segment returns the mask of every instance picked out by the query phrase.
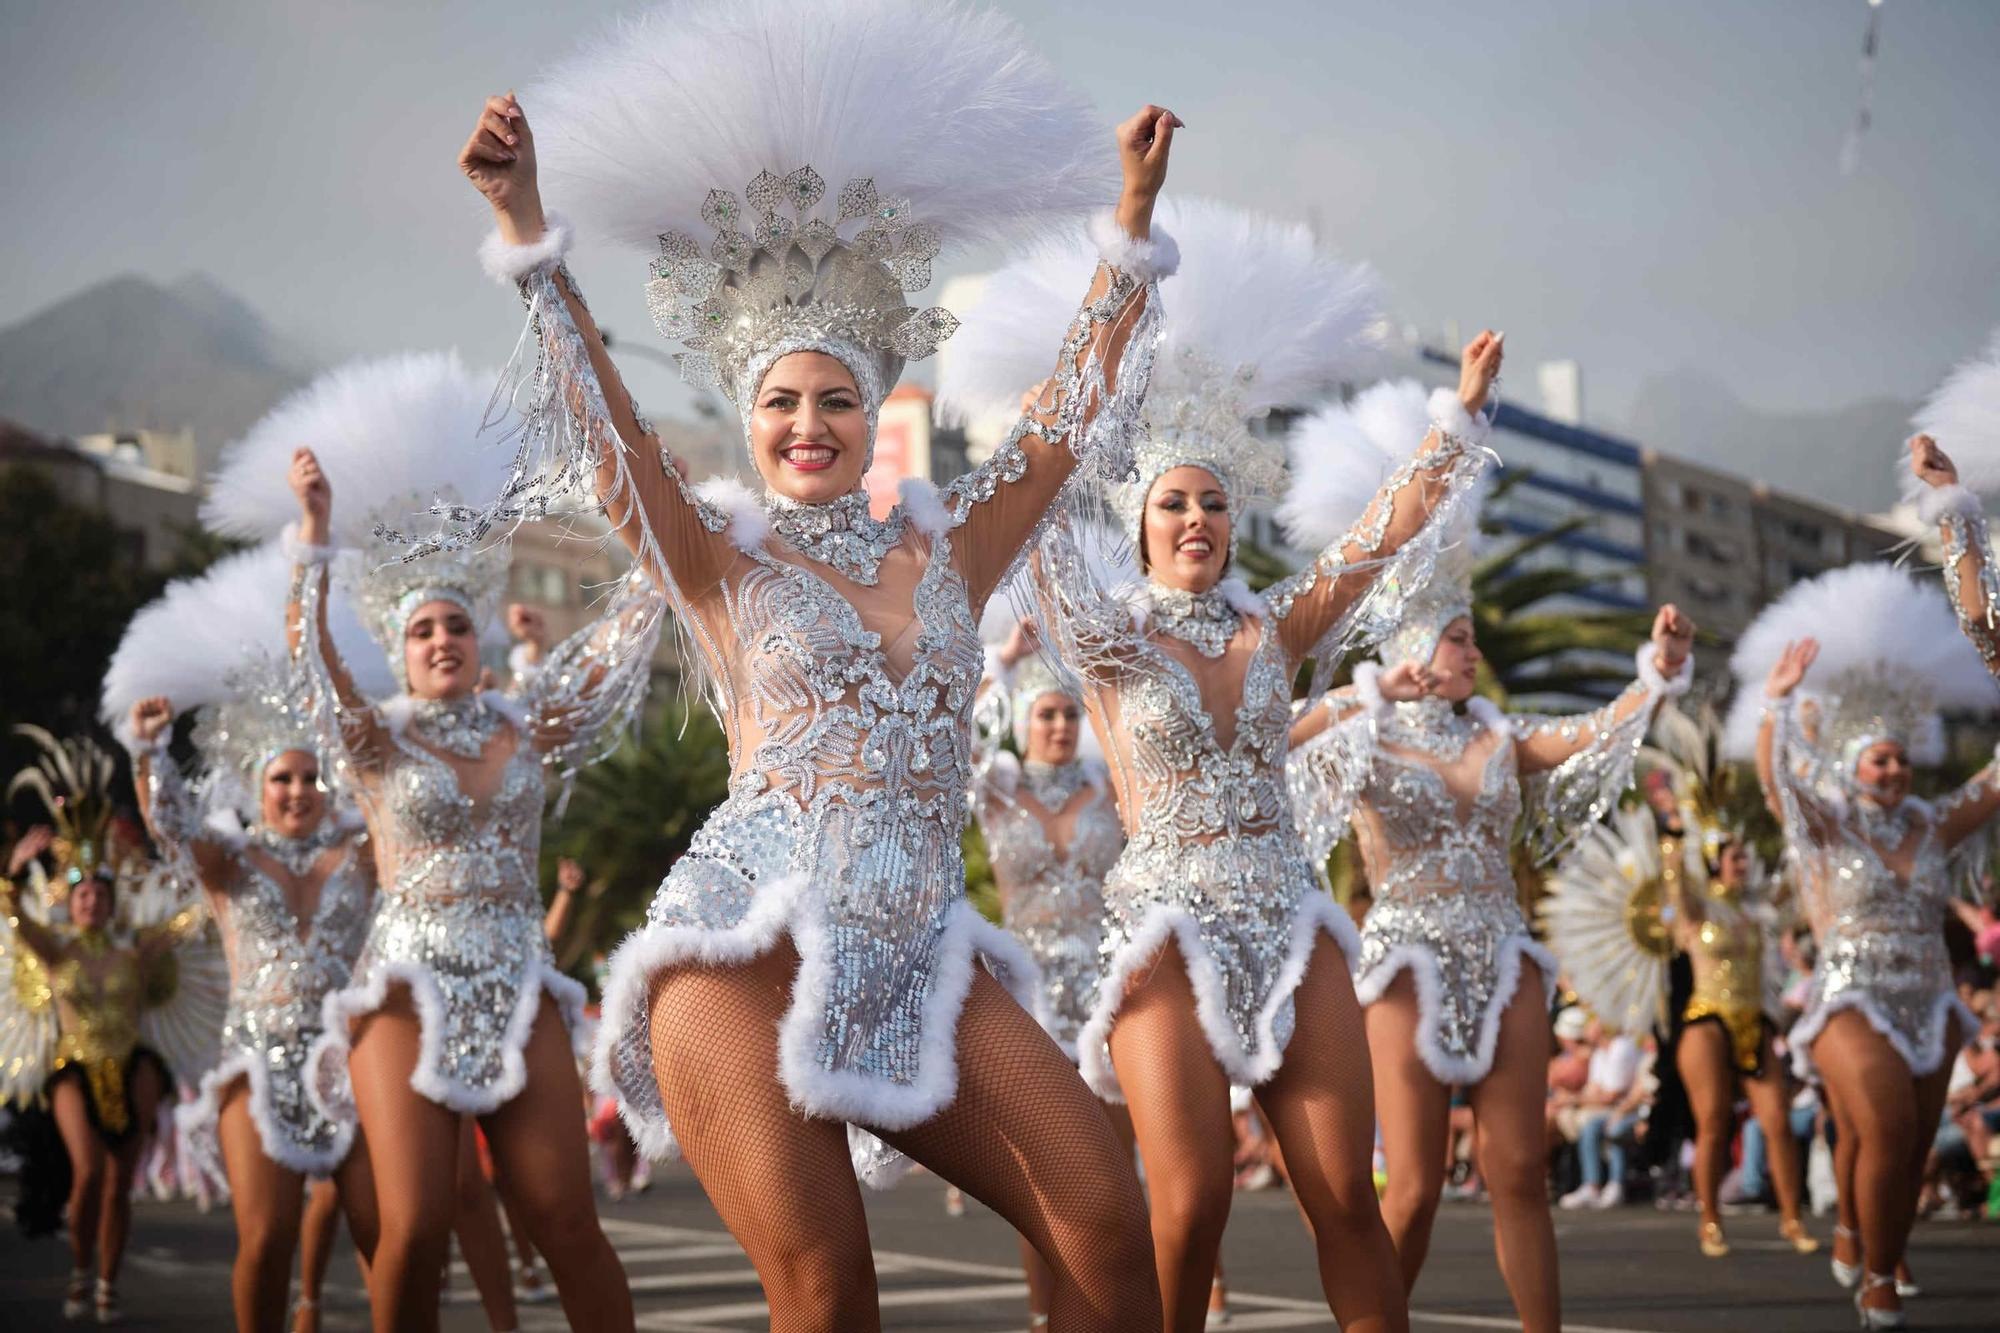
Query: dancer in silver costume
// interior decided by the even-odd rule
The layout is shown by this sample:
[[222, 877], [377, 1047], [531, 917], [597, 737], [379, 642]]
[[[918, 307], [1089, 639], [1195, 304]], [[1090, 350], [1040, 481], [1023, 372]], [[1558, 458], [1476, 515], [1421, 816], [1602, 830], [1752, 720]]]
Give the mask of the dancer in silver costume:
[[[595, 1073], [649, 1156], [681, 1151], [762, 1279], [775, 1328], [874, 1328], [879, 1316], [855, 1167], [886, 1174], [884, 1143], [995, 1206], [1052, 1266], [1056, 1323], [1095, 1328], [1155, 1326], [1137, 1178], [1063, 1055], [978, 962], [1033, 986], [1027, 955], [965, 903], [960, 843], [970, 780], [970, 716], [981, 667], [977, 615], [1084, 463], [1122, 475], [1124, 435], [1145, 387], [1155, 267], [1170, 246], [1149, 231], [1176, 119], [1150, 106], [1117, 131], [1126, 187], [1115, 214], [1099, 215], [1106, 261], [1070, 293], [1083, 307], [1044, 347], [1056, 383], [982, 467], [940, 491], [913, 482], [883, 518], [862, 488], [879, 410], [907, 360], [928, 355], [957, 321], [909, 306], [942, 244], [1061, 219], [1101, 200], [1101, 132], [1008, 23], [991, 13], [886, 0], [799, 7], [755, 0], [670, 6], [627, 26], [556, 71], [535, 94], [548, 114], [535, 131], [511, 96], [489, 101], [461, 163], [497, 216], [488, 269], [520, 286], [533, 326], [522, 486], [473, 519], [465, 533], [555, 501], [568, 477], [595, 478], [598, 501], [674, 609], [729, 741], [732, 784], [611, 964]], [[762, 495], [737, 483], [688, 489], [634, 409], [562, 258], [569, 227], [541, 207], [537, 137], [554, 193], [594, 228], [661, 247], [648, 297], [664, 333], [687, 344], [683, 373], [721, 388], [741, 415]], [[798, 73], [781, 98], [768, 87], [771, 68]], [[851, 1165], [845, 1121], [868, 1131]], [[689, 31], [705, 44], [698, 61], [682, 58]]]
[[[200, 577], [173, 585], [130, 625], [107, 673], [104, 707], [131, 753], [140, 808], [155, 839], [188, 882], [201, 884], [229, 960], [231, 985], [218, 1062], [201, 1080], [198, 1098], [177, 1111], [184, 1142], [228, 1179], [238, 1235], [231, 1292], [239, 1329], [276, 1329], [283, 1323], [293, 1255], [301, 1235], [307, 1177], [337, 1177], [342, 1205], [364, 1257], [374, 1248], [374, 1205], [365, 1154], [351, 1154], [356, 1125], [351, 1114], [331, 1114], [307, 1091], [305, 1069], [328, 995], [346, 984], [372, 914], [374, 863], [358, 821], [333, 805], [322, 782], [310, 704], [270, 649], [281, 646], [280, 619], [291, 563], [274, 547], [227, 557]], [[199, 705], [195, 740], [204, 771], [190, 782], [166, 750], [175, 710]], [[260, 632], [266, 651], [246, 647], [242, 635]]]
[[[349, 985], [329, 995], [308, 1085], [333, 1110], [354, 1103], [379, 1191], [381, 1229], [370, 1281], [377, 1329], [436, 1327], [439, 1272], [453, 1221], [462, 1116], [479, 1116], [508, 1189], [534, 1227], [571, 1323], [583, 1328], [630, 1328], [630, 1291], [595, 1216], [575, 1059], [584, 1052], [583, 987], [557, 971], [543, 932], [537, 860], [548, 769], [571, 770], [610, 747], [647, 686], [662, 608], [656, 599], [623, 597], [553, 650], [513, 695], [480, 690], [479, 632], [496, 621], [509, 556], [504, 542], [469, 553], [407, 550], [383, 524], [401, 523], [432, 494], [497, 486], [507, 453], [478, 438], [492, 386], [445, 356], [405, 356], [333, 370], [279, 407], [226, 456], [209, 501], [210, 523], [232, 532], [267, 536], [287, 504], [298, 519], [283, 538], [296, 563], [283, 625], [296, 640], [320, 743], [338, 789], [352, 797], [366, 821], [377, 873], [378, 907]], [[328, 572], [333, 564], [399, 690], [377, 702], [360, 686], [329, 629]], [[349, 508], [334, 517], [336, 488]], [[333, 541], [361, 552], [339, 557]]]
[[[1547, 1008], [1557, 961], [1529, 934], [1510, 859], [1515, 827], [1529, 807], [1532, 847], [1544, 858], [1617, 803], [1658, 706], [1690, 681], [1693, 626], [1671, 606], [1662, 609], [1637, 660], [1638, 680], [1610, 705], [1588, 715], [1510, 717], [1474, 694], [1479, 664], [1469, 582], [1477, 508], [1467, 505], [1428, 586], [1408, 602], [1378, 661], [1358, 666], [1354, 684], [1329, 694], [1300, 720], [1287, 768], [1309, 859], [1318, 866], [1352, 826], [1374, 897], [1355, 962], [1355, 993], [1364, 1007], [1388, 1182], [1382, 1205], [1408, 1289], [1422, 1270], [1440, 1196], [1452, 1088], [1466, 1088], [1477, 1125], [1475, 1157], [1494, 1202], [1496, 1251], [1523, 1327], [1537, 1331], [1560, 1326], [1560, 1283], [1546, 1185]], [[1340, 414], [1391, 428], [1381, 456], [1423, 420], [1421, 385], [1380, 385]], [[1348, 421], [1308, 422], [1296, 452], [1336, 450]], [[1327, 521], [1328, 509], [1303, 497], [1286, 505], [1295, 542]], [[1348, 451], [1372, 477], [1375, 451]]]
[[[1107, 880], [1104, 970], [1078, 1045], [1082, 1071], [1103, 1097], [1128, 1103], [1146, 1170], [1162, 1299], [1171, 1329], [1202, 1327], [1233, 1183], [1229, 1085], [1253, 1085], [1314, 1233], [1326, 1296], [1345, 1328], [1402, 1327], [1408, 1316], [1369, 1176], [1372, 1108], [1347, 962], [1354, 927], [1314, 882], [1293, 831], [1283, 783], [1293, 673], [1305, 657], [1333, 659], [1391, 622], [1403, 588], [1422, 583], [1435, 545], [1422, 531], [1433, 510], [1468, 491], [1485, 458], [1458, 436], [1438, 432], [1385, 486], [1362, 522], [1260, 598], [1227, 574], [1243, 505], [1280, 489], [1280, 446], [1250, 435], [1255, 418], [1275, 405], [1308, 401], [1325, 388], [1371, 322], [1372, 294], [1364, 274], [1319, 253], [1308, 232], [1209, 204], [1180, 204], [1165, 217], [1182, 249], [1183, 271], [1164, 285], [1165, 323], [1136, 479], [1114, 498], [1146, 579], [1118, 594], [1067, 528], [1049, 531], [1033, 568], [1040, 623], [1066, 666], [1081, 675], [1089, 714], [1107, 755], [1129, 843]], [[1033, 372], [984, 339], [948, 358], [939, 395], [971, 415]], [[984, 299], [1007, 310], [1020, 292], [1051, 289], [1075, 256], [1039, 255], [989, 278]], [[1463, 393], [1482, 403], [1501, 356], [1490, 335], [1468, 350]], [[1291, 324], [1269, 318], [1278, 308], [1299, 313]]]
[[[1104, 925], [1103, 880], [1124, 847], [1124, 832], [1100, 761], [1078, 756], [1084, 717], [1076, 685], [1063, 679], [1040, 653], [1033, 621], [1019, 620], [1001, 646], [990, 649], [977, 718], [997, 730], [1010, 730], [1021, 757], [997, 748], [975, 764], [971, 805], [984, 839], [1006, 929], [1024, 946], [1041, 973], [1036, 1015], [1071, 1060], [1096, 987]], [[1031, 1328], [1048, 1325], [1050, 1274], [1031, 1244], [1022, 1240], [1023, 1262], [1028, 1281]], [[1131, 1121], [1122, 1106], [1106, 1105], [1121, 1140], [1131, 1143]]]
[[1002, 647], [989, 651], [985, 683], [1000, 724], [1011, 730], [1022, 757], [996, 749], [974, 773], [972, 809], [985, 839], [1006, 929], [1025, 947], [1041, 973], [1040, 1006], [1043, 1025], [1073, 1060], [1096, 986], [1104, 913], [1102, 883], [1124, 846], [1124, 833], [1100, 762], [1079, 757], [1083, 708], [1076, 685], [1062, 679], [1038, 652], [1033, 622], [1022, 620]]
[[[1904, 1327], [1896, 1270], [1907, 1243], [1929, 1137], [1943, 1106], [1951, 1054], [1976, 1023], [1955, 993], [1943, 933], [1956, 853], [2000, 811], [2000, 781], [1992, 764], [1959, 789], [1932, 803], [1910, 795], [1915, 763], [1938, 763], [1944, 755], [1940, 710], [1991, 710], [1997, 699], [1976, 653], [1957, 637], [1944, 596], [1888, 565], [1854, 565], [1798, 586], [1763, 612], [1742, 637], [1732, 662], [1742, 691], [1731, 717], [1731, 740], [1739, 752], [1755, 748], [1768, 800], [1802, 869], [1810, 916], [1822, 923], [1816, 969], [1803, 1013], [1788, 1037], [1800, 1072], [1825, 1081], [1844, 1133], [1856, 1138], [1853, 1187], [1863, 1269], [1855, 1299], [1866, 1328]], [[1761, 717], [1753, 681], [1764, 676]]]

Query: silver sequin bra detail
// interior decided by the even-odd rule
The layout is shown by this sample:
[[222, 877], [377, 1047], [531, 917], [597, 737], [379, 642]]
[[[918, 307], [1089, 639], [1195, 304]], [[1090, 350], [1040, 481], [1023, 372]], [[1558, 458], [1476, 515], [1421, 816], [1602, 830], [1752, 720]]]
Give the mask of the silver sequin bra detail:
[[777, 536], [803, 555], [825, 564], [856, 583], [871, 586], [878, 582], [881, 560], [900, 542], [905, 524], [903, 512], [899, 507], [886, 519], [875, 519], [870, 512], [868, 494], [857, 490], [822, 504], [805, 504], [766, 493], [763, 505]]
[[[1807, 892], [1817, 897], [1810, 916], [1822, 923], [1816, 963], [1804, 1010], [1787, 1037], [1801, 1076], [1810, 1076], [1813, 1043], [1834, 1013], [1855, 1009], [1888, 1041], [1918, 1079], [1936, 1071], [1949, 1057], [1945, 1039], [1948, 1022], [1956, 1016], [1962, 1035], [1975, 1033], [1979, 1021], [1957, 996], [1943, 930], [1953, 885], [1940, 825], [1941, 812], [1972, 793], [1968, 785], [1937, 807], [1908, 798], [1892, 818], [1852, 796], [1805, 737], [1792, 707], [1776, 709], [1773, 766], [1787, 842], [1805, 862]], [[1893, 836], [1892, 829], [1903, 833], [1899, 843], [1878, 843], [1869, 831]], [[1888, 864], [1891, 856], [1908, 864], [1907, 880]]]
[[[1094, 789], [1072, 818], [1066, 842], [1058, 844], [1060, 815], [1086, 783], [1082, 763], [1053, 766], [1030, 763], [1023, 766], [1020, 789], [1009, 792], [1005, 780], [983, 779], [975, 807], [1001, 900], [1003, 925], [1022, 944], [1040, 969], [1043, 1025], [1072, 1058], [1096, 988], [1104, 923], [1103, 880], [1124, 846], [1124, 835], [1108, 793]], [[1020, 798], [1022, 788], [1033, 804]]]
[[1148, 627], [1187, 642], [1205, 657], [1220, 658], [1237, 632], [1241, 622], [1241, 615], [1218, 588], [1196, 593], [1152, 582], [1148, 587], [1150, 611]]

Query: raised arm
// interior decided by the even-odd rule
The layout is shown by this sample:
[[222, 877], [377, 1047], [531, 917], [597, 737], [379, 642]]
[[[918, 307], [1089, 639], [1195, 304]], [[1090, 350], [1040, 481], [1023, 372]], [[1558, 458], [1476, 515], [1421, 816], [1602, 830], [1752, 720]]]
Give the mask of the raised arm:
[[189, 856], [204, 884], [219, 885], [225, 882], [230, 854], [203, 832], [200, 805], [165, 747], [174, 714], [170, 701], [162, 696], [135, 701], [121, 733], [133, 763], [135, 791], [142, 820], [150, 834], [170, 856]]
[[1517, 744], [1521, 772], [1526, 776], [1556, 768], [1614, 735], [1631, 735], [1635, 746], [1643, 737], [1663, 701], [1684, 692], [1691, 682], [1693, 623], [1671, 603], [1659, 609], [1648, 641], [1636, 658], [1637, 678], [1611, 705], [1584, 715], [1535, 721], [1523, 728]]
[[521, 475], [489, 516], [495, 519], [536, 518], [554, 493], [587, 476], [618, 537], [679, 606], [706, 595], [729, 569], [735, 554], [721, 533], [722, 517], [697, 500], [648, 423], [639, 415], [587, 306], [562, 260], [571, 238], [567, 225], [545, 213], [540, 195], [533, 132], [512, 93], [489, 98], [457, 162], [492, 208], [497, 229], [481, 252], [489, 274], [519, 286], [540, 357], [530, 378], [520, 445]]
[[586, 880], [581, 864], [565, 856], [558, 861], [557, 892], [544, 917], [544, 932], [546, 940], [553, 948], [565, 933], [574, 915], [576, 899]]
[[1807, 638], [1788, 643], [1769, 673], [1764, 686], [1766, 710], [1759, 729], [1757, 758], [1760, 779], [1765, 785], [1766, 802], [1789, 840], [1795, 842], [1823, 837], [1834, 817], [1817, 792], [1820, 757], [1814, 753], [1794, 696], [1818, 655], [1819, 645], [1816, 639]]
[[287, 544], [296, 564], [284, 612], [287, 648], [316, 684], [316, 710], [323, 732], [331, 733], [348, 754], [359, 759], [379, 753], [384, 736], [372, 710], [342, 662], [327, 625], [328, 571], [334, 552], [330, 544], [332, 490], [312, 450], [302, 447], [294, 453], [287, 478], [302, 510], [296, 527], [287, 532]]
[[47, 825], [38, 825], [29, 829], [14, 845], [10, 853], [6, 878], [0, 885], [0, 906], [23, 945], [46, 966], [53, 966], [62, 956], [64, 948], [62, 939], [43, 922], [36, 921], [21, 911], [19, 878], [30, 864], [53, 844], [53, 832]]
[[[1150, 346], [1159, 322], [1157, 279], [1171, 272], [1178, 258], [1170, 240], [1153, 238], [1152, 213], [1166, 177], [1173, 136], [1182, 123], [1171, 111], [1149, 104], [1117, 128], [1116, 137], [1124, 181], [1116, 211], [1093, 222], [1093, 233], [1102, 257], [1076, 318], [1065, 335], [1050, 377], [1023, 399], [1023, 415], [992, 457], [945, 492], [948, 512], [968, 530], [953, 550], [976, 609], [1003, 583], [1030, 537], [1081, 463], [1088, 462], [1102, 479], [1114, 482], [1125, 475], [1150, 372]], [[1125, 353], [1134, 345], [1147, 349], [1128, 366]]]
[[1343, 539], [1318, 554], [1309, 566], [1268, 589], [1265, 597], [1277, 619], [1277, 631], [1291, 661], [1319, 657], [1324, 669], [1340, 656], [1377, 639], [1394, 628], [1408, 594], [1427, 581], [1441, 541], [1442, 525], [1432, 523], [1442, 512], [1466, 501], [1488, 456], [1475, 440], [1485, 429], [1479, 417], [1503, 362], [1503, 335], [1483, 330], [1462, 352], [1460, 387], [1455, 396], [1441, 391], [1432, 395], [1433, 425], [1415, 456], [1390, 476], [1362, 516]]
[[1919, 434], [1908, 441], [1912, 472], [1925, 486], [1917, 502], [1923, 521], [1938, 524], [1943, 551], [1942, 571], [1945, 587], [1964, 633], [1979, 651], [1990, 672], [2000, 677], [2000, 572], [1995, 569], [1988, 521], [1976, 496], [1960, 484], [1956, 467], [1930, 436]]
[[1969, 838], [1982, 831], [2000, 810], [2000, 755], [1969, 780], [1939, 802], [1940, 818], [1939, 836], [1947, 849], [1954, 849]]

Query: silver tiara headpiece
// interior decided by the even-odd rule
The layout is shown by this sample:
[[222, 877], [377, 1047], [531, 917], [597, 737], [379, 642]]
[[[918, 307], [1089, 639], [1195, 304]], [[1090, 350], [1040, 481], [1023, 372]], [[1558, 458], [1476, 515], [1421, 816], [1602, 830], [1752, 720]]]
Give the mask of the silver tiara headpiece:
[[662, 233], [647, 289], [647, 305], [661, 333], [688, 349], [675, 357], [686, 381], [720, 388], [745, 415], [765, 372], [778, 357], [797, 351], [820, 351], [840, 359], [855, 376], [871, 420], [908, 361], [927, 358], [958, 328], [958, 320], [943, 308], [912, 309], [906, 295], [928, 286], [941, 241], [937, 229], [912, 219], [907, 201], [881, 198], [871, 179], [850, 180], [837, 191], [831, 212], [819, 210], [826, 196], [826, 182], [808, 165], [782, 177], [763, 170], [746, 188], [742, 200], [727, 190], [711, 189], [700, 212], [715, 234], [706, 247], [682, 232]]
[[310, 693], [303, 674], [289, 670], [285, 663], [262, 652], [249, 652], [241, 663], [223, 675], [227, 698], [198, 710], [192, 739], [206, 761], [219, 796], [242, 810], [255, 812], [264, 769], [280, 755], [294, 750], [318, 753]]
[[[464, 608], [479, 633], [496, 622], [506, 590], [512, 550], [506, 541], [464, 549], [451, 548], [376, 524], [364, 547], [359, 569], [347, 574], [350, 594], [369, 633], [383, 651], [400, 687], [408, 688], [403, 645], [408, 618], [423, 605], [442, 599]], [[447, 492], [443, 499], [414, 496], [378, 507], [381, 515], [404, 515], [430, 508], [449, 512], [454, 498]]]
[[1932, 685], [1917, 674], [1882, 665], [1849, 667], [1830, 677], [1812, 696], [1819, 710], [1819, 743], [1824, 750], [1839, 755], [1843, 774], [1851, 773], [1863, 752], [1874, 745], [1890, 740], [1903, 746], [1915, 763], [1932, 764], [1941, 761], [1944, 751], [1943, 724]]
[[1273, 499], [1285, 489], [1286, 473], [1282, 444], [1256, 436], [1249, 427], [1260, 415], [1247, 406], [1245, 395], [1259, 373], [1254, 365], [1227, 367], [1191, 349], [1180, 347], [1159, 357], [1143, 415], [1145, 437], [1135, 450], [1137, 479], [1116, 487], [1111, 500], [1133, 549], [1139, 549], [1146, 503], [1158, 478], [1178, 466], [1196, 466], [1210, 472], [1224, 486], [1232, 519], [1230, 553], [1233, 559], [1242, 509], [1249, 504]]

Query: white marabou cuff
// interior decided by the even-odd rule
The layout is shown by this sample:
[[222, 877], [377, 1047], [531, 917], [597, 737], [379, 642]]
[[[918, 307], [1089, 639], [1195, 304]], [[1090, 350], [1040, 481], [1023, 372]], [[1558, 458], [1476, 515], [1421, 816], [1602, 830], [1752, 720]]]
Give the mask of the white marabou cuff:
[[515, 285], [536, 272], [560, 262], [568, 253], [573, 237], [573, 231], [566, 219], [551, 211], [546, 215], [544, 233], [534, 242], [518, 244], [505, 241], [496, 227], [480, 245], [479, 256], [482, 267], [491, 278], [505, 285]]
[[1920, 520], [1927, 525], [1934, 524], [1951, 515], [1967, 518], [1981, 516], [1983, 509], [1977, 497], [1963, 485], [1954, 484], [1942, 487], [1923, 487], [1916, 499], [1915, 504]]
[[281, 551], [296, 564], [307, 565], [323, 565], [329, 563], [336, 554], [336, 548], [330, 545], [316, 545], [307, 543], [300, 539], [297, 523], [286, 524], [281, 534], [280, 541]]
[[1133, 237], [1119, 225], [1114, 210], [1104, 208], [1091, 216], [1088, 232], [1102, 259], [1113, 268], [1140, 282], [1170, 276], [1178, 270], [1180, 253], [1176, 242], [1162, 227], [1154, 226], [1148, 239], [1143, 240]]
[[1490, 419], [1483, 414], [1475, 416], [1467, 411], [1455, 392], [1448, 388], [1440, 387], [1432, 390], [1427, 403], [1429, 422], [1442, 433], [1472, 444], [1482, 443], [1490, 430]]

